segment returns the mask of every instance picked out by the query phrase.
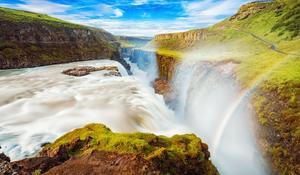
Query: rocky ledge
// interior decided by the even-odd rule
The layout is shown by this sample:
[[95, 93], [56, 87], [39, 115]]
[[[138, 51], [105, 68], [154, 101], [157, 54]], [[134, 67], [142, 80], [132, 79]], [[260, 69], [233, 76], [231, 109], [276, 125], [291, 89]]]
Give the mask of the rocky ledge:
[[147, 174], [171, 174], [180, 175], [184, 174], [215, 175], [219, 174], [214, 166], [209, 159], [210, 155], [208, 151], [208, 146], [193, 134], [177, 135], [170, 138], [163, 136], [157, 136], [153, 134], [139, 133], [113, 133], [110, 129], [103, 125], [99, 124], [90, 124], [83, 128], [77, 129], [61, 137], [51, 144], [46, 145], [40, 153], [38, 157], [23, 160], [15, 162], [10, 162], [6, 156], [3, 158], [0, 157], [0, 164], [5, 164], [6, 168], [0, 167], [0, 173], [7, 174], [44, 174], [48, 175], [61, 174], [129, 174], [134, 175]]
[[100, 71], [109, 71], [109, 72], [104, 74], [104, 76], [121, 76], [121, 74], [117, 66], [104, 66], [100, 67], [84, 66], [79, 66], [81, 67], [77, 67], [65, 70], [61, 73], [72, 76], [78, 76], [78, 77], [87, 75], [91, 73], [91, 72]]

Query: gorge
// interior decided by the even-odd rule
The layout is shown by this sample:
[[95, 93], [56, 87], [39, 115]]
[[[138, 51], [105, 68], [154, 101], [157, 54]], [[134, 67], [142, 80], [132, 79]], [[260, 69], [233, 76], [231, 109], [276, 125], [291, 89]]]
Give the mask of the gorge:
[[0, 174], [167, 174], [248, 175], [287, 174], [292, 175], [300, 173], [299, 157], [300, 73], [298, 24], [300, 4], [292, 0], [253, 2], [243, 5], [236, 14], [210, 27], [175, 33], [159, 34], [152, 38], [142, 37], [115, 36], [104, 30], [70, 23], [45, 15], [0, 7], [0, 150]]

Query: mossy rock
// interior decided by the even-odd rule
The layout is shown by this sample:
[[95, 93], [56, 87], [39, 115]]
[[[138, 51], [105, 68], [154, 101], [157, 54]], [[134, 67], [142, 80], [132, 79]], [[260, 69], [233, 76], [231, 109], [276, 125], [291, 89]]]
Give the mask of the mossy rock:
[[171, 137], [161, 136], [157, 136], [153, 134], [141, 133], [113, 133], [110, 129], [103, 125], [99, 124], [90, 124], [82, 128], [70, 132], [58, 139], [52, 144], [46, 145], [43, 149], [40, 154], [42, 156], [59, 157], [67, 159], [71, 157], [77, 157], [90, 154], [95, 151], [104, 151], [122, 154], [134, 154], [141, 155], [146, 160], [154, 164], [161, 172], [169, 174], [219, 174], [209, 159], [210, 155], [208, 151], [208, 146], [205, 144], [197, 137], [193, 134], [177, 135]]

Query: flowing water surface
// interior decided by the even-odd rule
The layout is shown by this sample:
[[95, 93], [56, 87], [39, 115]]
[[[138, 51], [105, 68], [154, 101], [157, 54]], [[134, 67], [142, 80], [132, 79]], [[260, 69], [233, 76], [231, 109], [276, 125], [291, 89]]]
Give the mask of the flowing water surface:
[[[264, 162], [257, 146], [251, 122], [251, 112], [249, 108], [247, 98], [241, 98], [242, 92], [234, 80], [233, 71], [235, 64], [214, 65], [208, 62], [183, 62], [177, 69], [173, 83], [176, 94], [176, 98], [172, 104], [172, 111], [165, 103], [162, 96], [154, 93], [151, 83], [157, 75], [156, 59], [151, 56], [152, 60], [144, 66], [141, 62], [133, 63], [126, 59], [131, 66], [133, 75], [129, 76], [124, 68], [117, 62], [106, 60], [89, 61], [25, 69], [0, 71], [0, 143], [5, 153], [15, 160], [36, 154], [43, 143], [53, 141], [66, 132], [93, 122], [105, 124], [115, 132], [150, 132], [170, 136], [174, 134], [194, 132], [208, 144], [212, 155], [212, 159], [221, 174], [232, 175], [238, 175], [267, 174]], [[123, 77], [104, 77], [105, 71], [94, 72], [86, 76], [80, 77], [67, 76], [61, 73], [65, 69], [72, 68], [80, 65], [87, 65], [96, 66], [117, 65]]]

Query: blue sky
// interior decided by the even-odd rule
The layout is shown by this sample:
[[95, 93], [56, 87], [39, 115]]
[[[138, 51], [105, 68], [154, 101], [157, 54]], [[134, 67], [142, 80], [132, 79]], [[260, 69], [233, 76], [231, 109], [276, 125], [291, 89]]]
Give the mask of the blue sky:
[[229, 16], [235, 13], [241, 5], [252, 0], [166, 0], [0, 0], [0, 6], [42, 13], [76, 23], [102, 28], [116, 35], [143, 36], [153, 36], [160, 33], [166, 33], [183, 31], [198, 28], [206, 27], [224, 19]]

